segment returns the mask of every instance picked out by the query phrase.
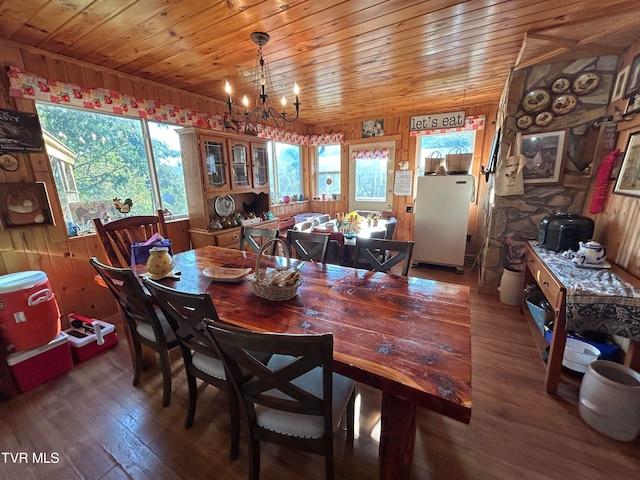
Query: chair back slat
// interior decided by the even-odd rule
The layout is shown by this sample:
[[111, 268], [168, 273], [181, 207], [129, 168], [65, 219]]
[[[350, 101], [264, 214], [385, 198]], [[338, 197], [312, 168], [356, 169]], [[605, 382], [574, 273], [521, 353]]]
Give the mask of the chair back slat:
[[[257, 242], [256, 239], [262, 239], [267, 240], [277, 238], [279, 231], [275, 229], [271, 229], [250, 227], [245, 227], [241, 227], [241, 232], [239, 250], [245, 250], [245, 244], [249, 245], [252, 251], [256, 253], [260, 252], [262, 245]], [[276, 250], [277, 244], [275, 241], [273, 247], [268, 254], [274, 255]]]
[[330, 238], [330, 234], [320, 233], [313, 233], [301, 232], [294, 230], [289, 230], [287, 234], [287, 241], [288, 247], [295, 257], [301, 260], [324, 263], [326, 258], [327, 248]]
[[158, 210], [157, 216], [130, 216], [117, 219], [107, 223], [102, 223], [101, 218], [94, 218], [93, 220], [96, 231], [103, 245], [108, 259], [112, 266], [123, 268], [131, 265], [131, 247], [132, 243], [147, 240], [156, 233], [166, 238], [166, 226], [162, 210]]
[[[210, 336], [212, 343], [216, 346], [238, 389], [248, 410], [254, 413], [256, 404], [289, 412], [310, 415], [331, 415], [331, 402], [323, 402], [323, 398], [331, 398], [332, 388], [333, 338], [332, 334], [306, 335], [277, 334], [244, 330], [212, 320], [206, 320], [207, 332]], [[320, 395], [315, 395], [300, 387], [300, 378], [317, 368], [322, 368], [322, 385], [319, 389]], [[266, 364], [271, 364], [277, 355], [277, 368], [269, 368]]]
[[407, 276], [410, 265], [414, 242], [412, 241], [397, 241], [373, 238], [358, 238], [356, 240], [356, 247], [353, 254], [354, 265], [361, 263], [367, 263], [373, 270], [386, 273], [390, 272], [391, 268], [403, 261], [402, 275]]

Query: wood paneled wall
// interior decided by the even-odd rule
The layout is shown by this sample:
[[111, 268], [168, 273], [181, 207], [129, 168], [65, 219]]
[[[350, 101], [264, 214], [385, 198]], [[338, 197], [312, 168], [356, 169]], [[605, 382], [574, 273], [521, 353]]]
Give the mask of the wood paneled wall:
[[[609, 184], [609, 191], [604, 209], [601, 213], [594, 216], [595, 226], [594, 238], [607, 247], [607, 257], [636, 277], [640, 277], [640, 198], [613, 194], [615, 181], [611, 180]], [[617, 148], [622, 151], [626, 149], [631, 133], [640, 132], [640, 114], [636, 113], [631, 121], [618, 123], [619, 134]], [[626, 52], [622, 58], [620, 68], [630, 65], [636, 55], [640, 53], [640, 38]], [[608, 113], [612, 115], [617, 107], [624, 112], [627, 100], [623, 99], [610, 104]], [[585, 209], [587, 211], [590, 202], [588, 198]]]
[[[495, 131], [495, 123], [497, 111], [497, 103], [465, 108], [467, 116], [484, 115], [486, 120], [485, 128], [476, 135], [472, 173], [476, 176], [477, 201], [471, 206], [468, 225], [468, 231], [471, 238], [467, 246], [467, 255], [477, 255], [481, 245], [485, 211], [483, 207], [487, 190], [484, 178], [480, 173], [482, 165], [486, 165]], [[380, 115], [384, 122], [384, 137], [368, 138], [364, 140], [368, 142], [396, 140], [395, 169], [398, 169], [397, 162], [408, 161], [410, 170], [416, 171], [416, 153], [417, 143], [416, 138], [409, 135], [410, 116], [388, 117]], [[415, 191], [413, 188], [411, 196], [393, 196], [392, 214], [398, 218], [397, 239], [413, 240], [414, 215], [406, 212], [407, 206], [413, 206]], [[341, 200], [328, 202], [312, 202], [313, 211], [329, 210], [327, 214], [348, 210], [348, 190], [349, 182], [348, 147], [343, 149], [342, 167]], [[362, 122], [357, 121], [312, 128], [314, 133], [344, 132], [345, 144], [358, 142], [362, 136]], [[433, 113], [441, 113], [441, 111], [417, 111], [414, 115]]]
[[[21, 167], [15, 172], [0, 171], [0, 182], [45, 182], [55, 221], [55, 226], [0, 230], [0, 274], [29, 270], [40, 270], [47, 274], [61, 311], [65, 328], [67, 314], [74, 312], [97, 318], [105, 318], [117, 313], [116, 304], [108, 291], [94, 282], [94, 273], [88, 261], [93, 255], [106, 262], [104, 251], [96, 235], [68, 238], [48, 159], [45, 153], [17, 154]], [[218, 114], [224, 112], [224, 105], [208, 99], [131, 76], [70, 59], [0, 39], [0, 108], [29, 112], [35, 112], [34, 101], [10, 97], [9, 85], [5, 70], [6, 66], [15, 66], [43, 77], [93, 87], [107, 88], [140, 98], [155, 99], [163, 103], [177, 104], [204, 113]], [[188, 224], [187, 220], [168, 223], [169, 235], [174, 245], [174, 252], [189, 249]]]

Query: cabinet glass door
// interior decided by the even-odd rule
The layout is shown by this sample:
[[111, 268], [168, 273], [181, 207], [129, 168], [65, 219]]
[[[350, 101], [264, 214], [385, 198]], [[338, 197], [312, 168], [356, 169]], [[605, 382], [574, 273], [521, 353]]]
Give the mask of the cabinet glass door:
[[226, 170], [226, 166], [224, 150], [224, 141], [212, 140], [204, 139], [202, 143], [207, 185], [208, 189], [218, 190], [228, 188], [228, 180]]
[[252, 145], [253, 162], [252, 163], [254, 188], [265, 187], [268, 183], [268, 158], [266, 145]]
[[231, 163], [233, 183], [233, 188], [244, 187], [249, 188], [250, 186], [249, 168], [248, 161], [248, 149], [247, 145], [240, 143], [233, 143], [231, 146], [231, 157], [232, 161]]

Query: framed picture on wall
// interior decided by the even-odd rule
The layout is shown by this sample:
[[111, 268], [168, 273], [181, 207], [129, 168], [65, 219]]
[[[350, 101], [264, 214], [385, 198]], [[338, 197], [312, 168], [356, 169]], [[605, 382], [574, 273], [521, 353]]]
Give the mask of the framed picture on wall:
[[559, 183], [561, 175], [566, 133], [563, 129], [559, 131], [522, 135], [521, 148], [521, 153], [525, 157], [526, 163], [523, 172], [524, 183], [535, 184], [550, 184]]
[[37, 183], [0, 183], [0, 215], [2, 219], [2, 223], [5, 228], [20, 228], [32, 226], [53, 225], [53, 217], [51, 211], [46, 188], [44, 183], [39, 182]]
[[617, 194], [640, 197], [640, 132], [636, 132], [631, 135], [627, 146], [619, 173], [614, 188], [614, 193]]
[[625, 97], [629, 97], [634, 94], [640, 91], [640, 54], [636, 55], [631, 64], [626, 87], [625, 92]]
[[384, 136], [384, 119], [374, 119], [376, 120], [362, 121], [362, 138], [377, 137]]
[[630, 65], [626, 66], [617, 73], [615, 85], [612, 93], [611, 102], [617, 101], [622, 98], [624, 94], [630, 69]]

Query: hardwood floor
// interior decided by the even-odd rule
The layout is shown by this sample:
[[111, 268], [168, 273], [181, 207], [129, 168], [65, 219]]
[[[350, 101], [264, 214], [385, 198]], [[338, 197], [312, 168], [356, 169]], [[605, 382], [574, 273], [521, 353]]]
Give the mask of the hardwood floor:
[[[184, 430], [188, 391], [179, 355], [173, 355], [173, 380], [171, 405], [162, 409], [162, 377], [159, 367], [143, 372], [139, 387], [131, 386], [133, 374], [123, 334], [117, 347], [73, 368], [70, 372], [0, 405], [0, 453], [0, 479], [176, 479], [245, 479], [248, 473], [247, 454], [243, 446], [236, 462], [229, 459], [229, 425], [224, 394], [211, 387], [202, 389], [193, 428]], [[460, 479], [636, 479], [640, 470], [640, 440], [627, 443], [612, 440], [590, 428], [580, 417], [577, 409], [578, 385], [561, 383], [558, 396], [548, 396], [544, 391], [543, 367], [527, 324], [516, 308], [500, 303], [498, 297], [477, 293], [477, 271], [466, 268], [462, 276], [447, 268], [425, 267], [411, 269], [409, 275], [471, 285], [473, 385], [473, 412], [469, 426], [419, 408], [419, 420], [411, 479]], [[335, 441], [336, 479], [377, 479], [378, 424], [380, 417], [380, 395], [375, 390], [359, 385], [359, 413], [354, 445], [348, 445], [342, 430]], [[262, 451], [261, 478], [283, 480], [324, 479], [323, 458], [264, 444]], [[9, 454], [26, 453], [27, 463], [13, 463]], [[34, 456], [43, 453], [49, 461], [57, 457], [57, 463], [34, 463]]]

